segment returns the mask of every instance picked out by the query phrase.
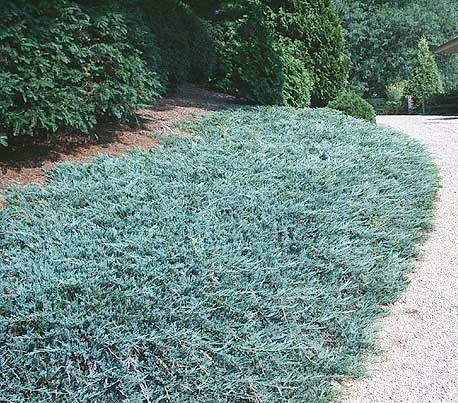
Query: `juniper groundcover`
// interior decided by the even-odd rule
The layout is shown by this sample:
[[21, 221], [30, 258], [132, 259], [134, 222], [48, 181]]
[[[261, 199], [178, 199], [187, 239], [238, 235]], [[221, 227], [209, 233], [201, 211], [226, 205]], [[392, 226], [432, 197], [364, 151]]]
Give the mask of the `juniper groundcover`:
[[52, 171], [47, 186], [32, 186], [8, 192], [8, 207], [0, 211], [0, 401], [54, 401], [249, 402], [329, 402], [335, 395], [334, 382], [361, 373], [364, 354], [373, 349], [373, 321], [383, 314], [382, 305], [394, 301], [406, 284], [406, 276], [418, 251], [418, 243], [430, 227], [438, 173], [421, 145], [403, 135], [332, 111], [269, 107], [237, 109], [216, 113], [191, 124], [192, 138], [163, 137], [159, 149], [137, 152], [122, 158], [103, 157], [90, 164], [65, 164]]

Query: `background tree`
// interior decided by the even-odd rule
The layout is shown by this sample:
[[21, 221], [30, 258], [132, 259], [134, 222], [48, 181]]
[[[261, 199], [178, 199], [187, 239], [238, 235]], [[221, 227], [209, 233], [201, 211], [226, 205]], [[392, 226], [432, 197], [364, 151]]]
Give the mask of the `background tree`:
[[426, 38], [422, 38], [418, 44], [418, 48], [417, 57], [411, 73], [411, 76], [407, 84], [406, 91], [407, 94], [413, 96], [416, 101], [420, 100], [421, 101], [423, 113], [425, 113], [425, 106], [426, 100], [432, 96], [443, 92], [443, 84], [441, 76], [433, 54], [431, 52]]

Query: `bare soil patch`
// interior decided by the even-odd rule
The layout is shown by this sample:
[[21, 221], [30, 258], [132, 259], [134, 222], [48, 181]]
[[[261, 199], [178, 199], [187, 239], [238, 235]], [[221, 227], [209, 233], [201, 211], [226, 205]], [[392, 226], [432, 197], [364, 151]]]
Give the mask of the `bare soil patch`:
[[[46, 175], [45, 170], [52, 168], [61, 162], [88, 162], [100, 155], [118, 156], [125, 154], [131, 148], [151, 149], [157, 146], [157, 141], [151, 134], [157, 132], [173, 135], [186, 135], [181, 131], [172, 125], [178, 121], [193, 119], [201, 115], [241, 102], [235, 97], [204, 90], [189, 85], [181, 87], [175, 96], [162, 99], [156, 107], [139, 110], [131, 125], [106, 125], [95, 130], [90, 135], [75, 133], [57, 135], [52, 137], [28, 137], [11, 139], [11, 147], [0, 152], [0, 189], [4, 189], [14, 186], [20, 186], [33, 182], [44, 182]], [[0, 198], [0, 208], [3, 202]]]

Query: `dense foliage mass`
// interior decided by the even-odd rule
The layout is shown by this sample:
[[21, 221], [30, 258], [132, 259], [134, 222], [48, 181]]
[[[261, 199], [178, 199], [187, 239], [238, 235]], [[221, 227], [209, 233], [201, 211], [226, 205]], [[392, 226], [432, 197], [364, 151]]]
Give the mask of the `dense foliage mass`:
[[100, 122], [110, 118], [125, 119], [143, 104], [151, 104], [160, 96], [175, 89], [184, 82], [207, 84], [216, 89], [241, 96], [255, 104], [303, 106], [325, 104], [346, 87], [349, 67], [342, 28], [332, 0], [297, 0], [293, 2], [276, 0], [221, 1], [147, 0], [49, 0], [40, 2], [14, 1], [3, 2], [0, 16], [2, 45], [0, 52], [0, 144], [6, 144], [8, 137], [62, 131], [66, 129], [87, 132]]
[[207, 81], [214, 63], [214, 54], [213, 43], [209, 35], [209, 28], [207, 22], [197, 16], [186, 3], [180, 0], [170, 0], [166, 2], [159, 0], [76, 0], [87, 10], [92, 14], [103, 14], [115, 12], [121, 15], [127, 20], [130, 43], [141, 52], [142, 57], [147, 62], [149, 67], [157, 73], [166, 92], [174, 91], [177, 86], [185, 82], [201, 83]]
[[[417, 44], [420, 38], [425, 36], [434, 48], [456, 37], [458, 30], [458, 8], [455, 0], [407, 0], [399, 1], [377, 0], [336, 0], [344, 28], [352, 63], [350, 78], [353, 87], [369, 96], [386, 96], [386, 86], [404, 81], [409, 77], [416, 55]], [[445, 92], [451, 93], [457, 90], [458, 82], [458, 55], [438, 55], [438, 65], [444, 78]]]
[[7, 208], [0, 211], [0, 359], [3, 364], [0, 388], [5, 401], [159, 401], [190, 402], [238, 401], [253, 402], [328, 402], [333, 395], [332, 385], [346, 376], [359, 373], [362, 355], [372, 344], [370, 325], [381, 313], [381, 304], [391, 303], [406, 284], [405, 276], [417, 251], [415, 244], [429, 227], [437, 181], [435, 169], [421, 146], [403, 135], [326, 110], [257, 107], [212, 115], [193, 126], [199, 136], [178, 139], [165, 137], [161, 148], [118, 159], [102, 158], [90, 165], [63, 165], [53, 172], [47, 186], [26, 188], [9, 194]]
[[353, 117], [366, 120], [370, 122], [376, 122], [376, 114], [373, 106], [356, 93], [349, 91], [344, 91], [328, 104], [328, 107], [342, 112]]
[[125, 19], [119, 14], [109, 13], [93, 18], [77, 6], [65, 1], [52, 1], [33, 3], [22, 1], [2, 2], [0, 40], [2, 44], [0, 48], [0, 135], [4, 138], [32, 133], [42, 130], [54, 132], [60, 129], [76, 129], [86, 132], [102, 119], [109, 117], [125, 118], [143, 103], [150, 103], [157, 99], [161, 88], [157, 75], [148, 70], [138, 51], [130, 44]]
[[143, 5], [143, 10], [159, 47], [162, 60], [161, 75], [169, 90], [175, 90], [178, 85], [187, 82], [201, 83], [207, 81], [212, 70], [214, 62], [214, 46], [209, 33], [209, 28], [205, 22], [197, 17], [188, 6], [178, 0], [170, 0], [165, 2], [161, 0], [144, 0]]
[[336, 96], [346, 85], [348, 76], [349, 60], [345, 50], [345, 43], [338, 15], [331, 0], [300, 0], [296, 1], [260, 0], [220, 2], [218, 16], [214, 19], [219, 35], [215, 37], [219, 51], [218, 58], [219, 69], [213, 80], [217, 88], [226, 92], [237, 93], [256, 103], [307, 106], [311, 101], [315, 105], [323, 105]]
[[90, 1], [51, 0], [40, 2], [20, 1], [3, 1], [0, 16], [0, 40], [2, 44], [0, 50], [0, 143], [6, 145], [8, 137], [69, 129], [87, 132], [98, 123], [109, 118], [126, 119], [141, 105], [154, 103], [160, 95], [173, 90], [182, 82], [206, 82], [213, 66], [213, 50], [206, 23], [197, 17], [188, 6], [177, 0], [165, 3], [159, 0], [113, 1], [102, 0]]
[[285, 88], [284, 66], [280, 54], [276, 50], [272, 24], [268, 19], [268, 15], [260, 3], [256, 1], [248, 1], [243, 8], [244, 13], [234, 20], [228, 20], [227, 15], [224, 21], [214, 24], [213, 33], [217, 51], [217, 65], [211, 81], [212, 86], [220, 91], [239, 95], [251, 102], [268, 105], [283, 104], [285, 95], [289, 96]]
[[265, 0], [273, 13], [276, 34], [281, 38], [288, 38], [282, 44], [286, 45], [295, 58], [304, 62], [313, 79], [313, 105], [324, 105], [341, 91], [347, 83], [349, 67], [349, 59], [346, 53], [344, 35], [339, 18], [332, 0], [297, 0], [293, 1], [281, 0]]
[[311, 105], [313, 93], [317, 86], [316, 77], [307, 66], [305, 62], [296, 54], [294, 46], [285, 46], [281, 40], [277, 48], [282, 64], [283, 75], [284, 77], [282, 92], [282, 105], [286, 105], [298, 107], [302, 107]]

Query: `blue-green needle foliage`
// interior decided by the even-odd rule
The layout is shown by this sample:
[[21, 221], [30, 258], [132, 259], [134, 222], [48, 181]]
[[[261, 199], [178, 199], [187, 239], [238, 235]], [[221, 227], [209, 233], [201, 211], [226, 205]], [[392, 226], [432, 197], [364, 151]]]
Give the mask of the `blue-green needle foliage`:
[[262, 107], [220, 112], [193, 124], [194, 138], [164, 138], [161, 148], [117, 159], [104, 157], [89, 165], [64, 165], [52, 172], [48, 185], [11, 192], [8, 207], [0, 212], [0, 317], [0, 400], [49, 402], [54, 401], [249, 402], [328, 402], [334, 397], [333, 381], [360, 374], [362, 357], [373, 345], [373, 320], [383, 314], [381, 305], [394, 301], [407, 282], [405, 277], [417, 252], [417, 245], [430, 225], [437, 182], [436, 170], [422, 147], [406, 136], [327, 110]]

